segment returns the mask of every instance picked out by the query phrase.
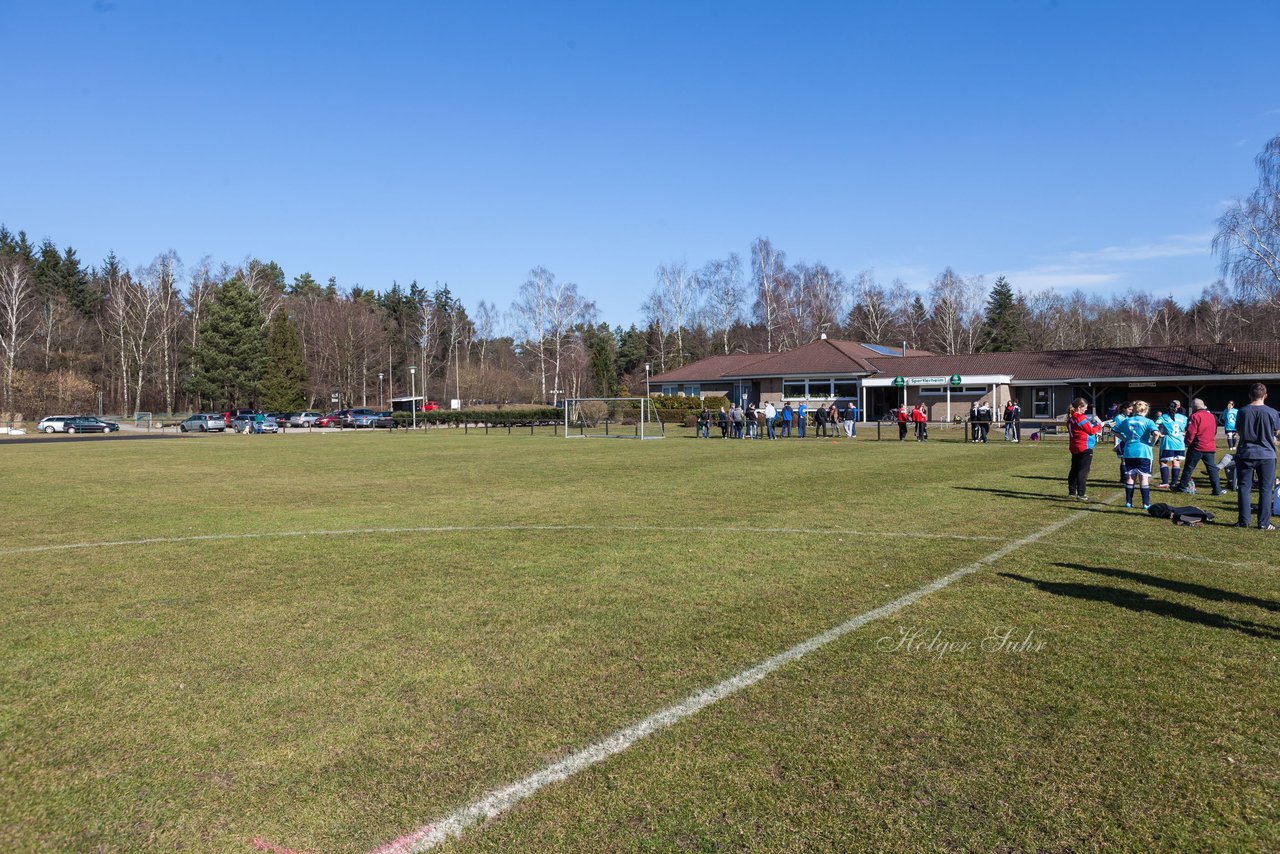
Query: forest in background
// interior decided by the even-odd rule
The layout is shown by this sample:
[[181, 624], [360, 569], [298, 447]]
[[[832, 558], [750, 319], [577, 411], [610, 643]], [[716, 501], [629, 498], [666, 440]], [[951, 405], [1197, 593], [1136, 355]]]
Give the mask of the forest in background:
[[695, 267], [683, 262], [659, 265], [641, 307], [641, 324], [609, 325], [586, 290], [536, 266], [505, 307], [481, 300], [468, 308], [449, 285], [392, 284], [382, 290], [315, 279], [308, 271], [289, 277], [276, 262], [251, 257], [233, 265], [205, 258], [188, 267], [172, 250], [132, 269], [113, 254], [88, 266], [71, 247], [0, 226], [0, 411], [32, 418], [56, 412], [184, 412], [249, 404], [275, 410], [330, 407], [331, 393], [352, 405], [378, 406], [413, 389], [429, 398], [477, 403], [553, 402], [561, 398], [643, 391], [645, 378], [714, 354], [780, 352], [826, 336], [952, 353], [1148, 346], [1277, 339], [1280, 335], [1280, 140], [1277, 135], [1258, 156], [1259, 185], [1250, 195], [1231, 204], [1219, 219], [1212, 245], [1223, 275], [1188, 304], [1140, 290], [1111, 295], [1023, 291], [1003, 276], [992, 282], [944, 268], [920, 291], [900, 279], [882, 283], [870, 269], [848, 276], [821, 263], [793, 262], [765, 236], [746, 249]]

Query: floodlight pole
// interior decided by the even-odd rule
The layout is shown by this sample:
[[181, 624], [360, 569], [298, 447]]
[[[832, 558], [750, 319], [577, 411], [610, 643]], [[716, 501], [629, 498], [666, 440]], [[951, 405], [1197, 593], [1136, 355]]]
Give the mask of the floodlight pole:
[[411, 385], [411, 395], [410, 399], [413, 412], [412, 419], [412, 426], [416, 430], [416, 414], [417, 410], [416, 395], [416, 366], [410, 365]]
[[384, 376], [383, 372], [378, 372], [379, 384], [379, 408], [383, 409], [385, 405], [384, 403], [383, 390], [383, 380]]
[[651, 397], [650, 380], [651, 363], [647, 362], [644, 365], [646, 373], [646, 398]]

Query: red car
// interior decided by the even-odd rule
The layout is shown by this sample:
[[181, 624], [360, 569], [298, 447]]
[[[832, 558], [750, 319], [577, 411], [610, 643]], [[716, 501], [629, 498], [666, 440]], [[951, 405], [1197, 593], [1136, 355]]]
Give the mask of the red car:
[[337, 427], [341, 428], [342, 424], [342, 416], [340, 412], [331, 412], [315, 420], [314, 426], [319, 427]]
[[420, 411], [426, 412], [438, 410], [439, 408], [437, 401], [429, 400], [422, 404]]

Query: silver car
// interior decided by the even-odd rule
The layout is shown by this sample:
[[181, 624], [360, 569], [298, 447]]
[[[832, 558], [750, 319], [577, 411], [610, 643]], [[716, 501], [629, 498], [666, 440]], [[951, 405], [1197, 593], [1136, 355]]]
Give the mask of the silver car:
[[211, 414], [194, 414], [179, 424], [180, 432], [220, 432], [225, 431], [227, 424], [220, 413]]
[[323, 413], [315, 411], [304, 411], [306, 412], [294, 413], [289, 419], [289, 423], [291, 427], [313, 427], [316, 420], [323, 417]]
[[[274, 420], [263, 415], [241, 415], [233, 419], [232, 428], [235, 432], [268, 433], [277, 433], [280, 429]], [[255, 420], [259, 417], [263, 417], [261, 421]]]

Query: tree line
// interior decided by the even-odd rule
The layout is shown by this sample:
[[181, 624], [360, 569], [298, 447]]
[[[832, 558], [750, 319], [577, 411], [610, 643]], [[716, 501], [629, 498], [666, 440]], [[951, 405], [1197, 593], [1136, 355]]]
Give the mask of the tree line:
[[5, 417], [91, 410], [176, 412], [254, 404], [268, 409], [328, 408], [335, 393], [348, 405], [385, 406], [412, 391], [428, 398], [483, 402], [553, 402], [564, 396], [610, 396], [642, 390], [647, 377], [711, 355], [782, 351], [827, 336], [946, 353], [1120, 347], [1273, 339], [1280, 335], [1280, 135], [1258, 155], [1259, 186], [1222, 213], [1213, 243], [1224, 276], [1187, 304], [1139, 290], [1113, 295], [1020, 291], [1003, 276], [992, 283], [945, 268], [920, 290], [899, 279], [883, 283], [871, 269], [848, 276], [822, 263], [793, 262], [765, 236], [754, 240], [745, 254], [732, 253], [693, 268], [684, 261], [661, 264], [640, 307], [642, 324], [609, 326], [591, 299], [544, 267], [534, 267], [506, 309], [482, 299], [470, 311], [447, 284], [428, 287], [394, 282], [382, 291], [315, 280], [307, 271], [289, 279], [279, 264], [250, 257], [235, 265], [204, 259], [190, 268], [171, 250], [132, 270], [113, 253], [93, 267], [47, 238], [38, 245], [0, 224], [0, 367]]

